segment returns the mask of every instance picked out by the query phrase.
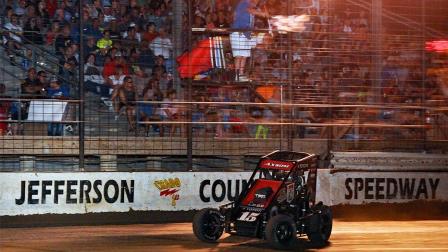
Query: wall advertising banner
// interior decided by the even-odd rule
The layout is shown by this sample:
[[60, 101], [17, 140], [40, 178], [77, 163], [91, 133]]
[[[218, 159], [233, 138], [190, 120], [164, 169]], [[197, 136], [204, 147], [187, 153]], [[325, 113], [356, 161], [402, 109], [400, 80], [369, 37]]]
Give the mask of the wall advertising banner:
[[[164, 172], [139, 172], [135, 173], [119, 172], [89, 172], [87, 173], [3, 173], [0, 177], [0, 216], [6, 216], [40, 214], [75, 214], [111, 212], [146, 211], [184, 211], [219, 206], [233, 200], [240, 193], [250, 176], [251, 172], [178, 172], [174, 173]], [[416, 200], [433, 200], [448, 201], [448, 173], [366, 172], [339, 172], [331, 174], [329, 170], [319, 170], [317, 184], [317, 201], [322, 201], [328, 205], [349, 204], [380, 203], [401, 203]]]
[[158, 210], [165, 211], [178, 211], [200, 209], [207, 207], [215, 207], [235, 199], [250, 176], [251, 172], [201, 173], [195, 173], [141, 172], [137, 173], [115, 172], [90, 172], [88, 173], [3, 173], [0, 177], [0, 216], [10, 215], [51, 214], [74, 214], [108, 212], [117, 212]]
[[328, 172], [319, 174], [318, 186], [320, 191], [318, 189], [318, 197], [324, 202], [329, 205], [349, 204], [353, 205], [371, 203], [402, 203], [417, 200], [431, 200], [448, 201], [448, 173], [426, 172], [338, 172], [331, 174]]

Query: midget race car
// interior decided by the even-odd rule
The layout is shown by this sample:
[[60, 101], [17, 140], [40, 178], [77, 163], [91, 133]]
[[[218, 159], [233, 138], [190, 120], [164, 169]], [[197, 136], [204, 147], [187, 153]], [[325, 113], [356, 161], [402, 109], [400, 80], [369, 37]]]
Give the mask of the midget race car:
[[196, 237], [200, 240], [206, 242], [216, 242], [224, 232], [234, 235], [266, 239], [275, 249], [291, 249], [296, 242], [297, 237], [306, 235], [312, 244], [324, 244], [329, 240], [332, 229], [332, 210], [321, 202], [315, 204], [317, 171], [317, 156], [313, 154], [287, 151], [275, 151], [261, 158], [251, 176], [246, 187], [242, 191], [237, 200], [221, 206], [219, 209], [209, 208], [203, 209], [196, 213], [193, 220], [193, 230]]

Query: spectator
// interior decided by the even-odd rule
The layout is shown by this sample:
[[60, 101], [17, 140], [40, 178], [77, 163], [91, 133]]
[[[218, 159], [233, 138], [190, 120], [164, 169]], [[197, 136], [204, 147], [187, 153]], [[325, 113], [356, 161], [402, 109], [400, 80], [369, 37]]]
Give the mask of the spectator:
[[144, 72], [143, 68], [140, 67], [140, 61], [139, 63], [140, 56], [140, 52], [138, 48], [133, 48], [130, 50], [130, 54], [128, 62], [129, 62], [131, 73], [132, 74], [142, 78], [147, 77], [146, 73]]
[[[246, 60], [251, 54], [251, 49], [253, 46], [254, 41], [251, 35], [250, 31], [242, 32], [244, 31], [239, 31], [230, 33], [230, 42], [231, 40], [232, 51], [235, 61], [236, 80], [241, 81], [247, 81], [248, 79], [245, 75], [245, 70]], [[240, 0], [235, 10], [234, 16], [234, 20], [232, 25], [232, 29], [249, 30], [254, 29], [254, 21], [253, 23], [254, 16], [267, 17], [267, 14], [260, 11], [256, 9], [259, 0]]]
[[140, 12], [140, 8], [138, 7], [131, 7], [130, 12], [130, 20], [131, 24], [134, 24], [137, 29], [144, 27], [145, 21], [145, 20], [142, 13]]
[[108, 107], [112, 110], [112, 103], [110, 100], [110, 88], [106, 84], [104, 79], [100, 72], [95, 63], [95, 54], [90, 54], [86, 56], [84, 68], [84, 72], [85, 76], [84, 83], [86, 91], [96, 94], [100, 95], [102, 102]]
[[[143, 101], [149, 103], [143, 103], [139, 104], [139, 109], [141, 121], [146, 122], [152, 121], [156, 121], [160, 120], [159, 115], [157, 112], [158, 104], [152, 104], [148, 102], [155, 101], [159, 101], [163, 100], [163, 95], [160, 91], [158, 87], [158, 81], [153, 79], [148, 82], [148, 83], [142, 93]], [[150, 127], [152, 127], [154, 131], [160, 131], [160, 126], [155, 124], [153, 125], [145, 124], [146, 131], [146, 135], [148, 136]]]
[[156, 27], [154, 23], [151, 22], [146, 25], [146, 30], [144, 34], [143, 35], [143, 39], [149, 43], [150, 43], [159, 35], [157, 31], [156, 32]]
[[47, 79], [47, 73], [44, 71], [42, 70], [37, 73], [38, 85], [43, 88], [42, 89], [46, 90], [48, 88], [49, 84], [48, 80]]
[[63, 0], [63, 1], [60, 6], [64, 11], [64, 18], [66, 22], [71, 22], [73, 17], [75, 17], [76, 9], [72, 4], [72, 2], [68, 0]]
[[204, 28], [206, 25], [206, 23], [204, 19], [200, 16], [196, 16], [194, 17], [194, 21], [192, 25], [192, 26], [196, 28]]
[[154, 67], [155, 63], [155, 56], [153, 52], [148, 46], [148, 42], [144, 41], [142, 41], [140, 55], [138, 60], [141, 68], [144, 69], [151, 69]]
[[108, 49], [112, 47], [113, 46], [113, 42], [110, 37], [110, 30], [105, 30], [103, 33], [103, 37], [98, 40], [96, 46], [101, 50]]
[[48, 28], [48, 27], [50, 24], [50, 15], [46, 5], [46, 1], [44, 0], [40, 0], [37, 5], [37, 16], [38, 16], [40, 20], [40, 24], [41, 24], [43, 28]]
[[55, 15], [56, 10], [58, 5], [57, 0], [43, 0], [47, 4], [45, 4], [49, 15], [50, 17], [54, 17]]
[[130, 26], [127, 31], [128, 32], [123, 33], [124, 44], [125, 42], [127, 46], [134, 47], [135, 47], [139, 45], [141, 41], [141, 34], [137, 32], [135, 25], [134, 26]]
[[72, 43], [70, 46], [72, 50], [73, 54], [73, 57], [75, 58], [77, 65], [80, 61], [79, 54], [79, 44], [77, 43]]
[[18, 16], [22, 16], [26, 13], [26, 9], [27, 5], [26, 0], [19, 0], [18, 3], [17, 7], [15, 8], [14, 13]]
[[154, 23], [155, 27], [160, 30], [165, 24], [165, 20], [166, 18], [162, 16], [161, 10], [160, 7], [155, 7], [155, 8], [152, 13], [148, 16], [148, 20], [150, 23]]
[[[242, 122], [244, 119], [245, 118], [244, 111], [236, 110], [231, 110], [230, 113], [230, 117], [229, 121], [233, 123]], [[244, 135], [243, 136], [243, 137], [249, 134], [246, 125], [242, 124], [232, 124], [231, 128], [231, 132], [234, 134]]]
[[116, 48], [113, 48], [109, 51], [116, 57], [112, 58], [111, 56], [111, 60], [109, 62], [105, 62], [103, 70], [103, 77], [106, 79], [110, 76], [116, 73], [116, 66], [120, 65], [124, 74], [129, 76], [129, 69], [127, 63], [126, 65], [126, 61], [121, 52], [116, 52]]
[[162, 92], [166, 93], [165, 92], [172, 88], [172, 76], [169, 74], [163, 71], [163, 68], [159, 67], [155, 68], [152, 74], [152, 78], [157, 80], [159, 83], [159, 88]]
[[6, 6], [2, 13], [3, 15], [0, 20], [1, 20], [3, 25], [4, 24], [11, 22], [12, 16], [14, 15], [14, 11], [12, 7], [9, 5], [7, 6]]
[[225, 11], [219, 11], [217, 15], [217, 18], [214, 24], [217, 28], [226, 28], [230, 27], [230, 22], [228, 22], [228, 18], [224, 12]]
[[6, 23], [4, 27], [7, 32], [5, 32], [3, 42], [6, 46], [6, 50], [8, 54], [11, 64], [15, 63], [14, 55], [15, 51], [21, 48], [22, 39], [21, 38], [23, 32], [23, 28], [19, 25], [18, 20], [18, 16], [14, 14], [11, 18], [10, 22]]
[[68, 87], [64, 85], [61, 85], [61, 82], [55, 77], [53, 77], [50, 82], [49, 86], [47, 89], [47, 97], [55, 99], [55, 98], [60, 99], [65, 99], [69, 97], [70, 96], [70, 92]]
[[73, 84], [74, 83], [75, 75], [77, 69], [76, 68], [78, 64], [73, 47], [69, 46], [65, 48], [63, 57], [60, 61], [59, 72], [60, 76], [62, 77], [64, 81], [64, 85], [68, 85], [69, 86]]
[[43, 37], [40, 29], [38, 26], [36, 18], [30, 18], [27, 23], [26, 23], [24, 28], [25, 32], [23, 34], [25, 39], [25, 43], [35, 44], [42, 45], [43, 43]]
[[37, 77], [37, 73], [35, 68], [30, 68], [28, 71], [27, 77], [23, 82], [21, 85], [21, 93], [26, 95], [37, 96], [39, 97], [43, 95], [43, 87], [38, 78]]
[[93, 37], [97, 40], [99, 40], [103, 37], [103, 33], [101, 31], [99, 18], [93, 18], [92, 22], [89, 26], [88, 24], [87, 27], [85, 34], [87, 36]]
[[103, 13], [104, 11], [103, 5], [102, 4], [100, 0], [94, 0], [92, 5], [90, 5], [88, 6], [89, 10], [89, 13], [90, 17], [94, 18], [98, 18], [99, 17], [99, 13]]
[[96, 54], [98, 49], [96, 41], [94, 37], [89, 37], [87, 38], [87, 42], [84, 46], [84, 55], [95, 54]]
[[159, 34], [150, 44], [150, 48], [156, 56], [157, 55], [162, 55], [165, 60], [171, 59], [171, 55], [172, 45], [171, 39], [168, 37], [164, 28], [160, 28], [159, 30]]
[[51, 24], [50, 30], [46, 32], [46, 45], [54, 46], [55, 41], [56, 39], [60, 34], [60, 25], [58, 21], [53, 21]]
[[118, 25], [117, 20], [113, 19], [115, 20], [111, 20], [110, 24], [109, 22], [110, 38], [113, 40], [118, 40], [120, 37], [120, 31]]
[[57, 36], [54, 44], [55, 50], [56, 55], [62, 56], [64, 53], [64, 49], [69, 46], [74, 42], [70, 32], [71, 32], [71, 28], [70, 24], [66, 24], [63, 28], [62, 33]]
[[155, 73], [159, 70], [157, 69], [162, 69], [160, 70], [162, 74], [167, 72], [166, 69], [164, 57], [162, 55], [158, 55], [160, 56], [155, 57], [154, 65], [152, 69], [152, 73]]
[[[65, 86], [61, 85], [61, 83], [55, 77], [51, 79], [50, 84], [47, 90], [47, 94], [48, 98], [57, 99], [67, 99], [69, 96], [69, 89]], [[62, 136], [64, 126], [62, 122], [52, 122], [48, 124], [48, 135], [51, 136]]]
[[123, 66], [121, 65], [117, 65], [115, 68], [115, 72], [114, 74], [109, 76], [106, 80], [106, 83], [110, 88], [115, 89], [123, 84], [125, 79], [127, 75], [123, 72]]
[[64, 15], [64, 10], [60, 8], [59, 8], [55, 10], [54, 20], [55, 20], [62, 24], [66, 23], [66, 21]]
[[132, 78], [128, 76], [124, 79], [123, 86], [118, 88], [117, 93], [118, 100], [115, 104], [116, 109], [115, 111], [119, 116], [120, 109], [125, 108], [126, 113], [128, 122], [130, 127], [129, 131], [135, 131], [136, 129], [135, 119], [136, 111], [136, 102], [138, 99], [136, 91], [133, 82]]
[[[178, 120], [180, 116], [179, 105], [176, 105], [171, 102], [173, 102], [177, 101], [176, 92], [175, 90], [171, 89], [166, 92], [166, 95], [163, 100], [164, 103], [162, 104], [161, 105], [159, 112], [160, 119], [163, 121], [168, 121], [173, 122]], [[177, 127], [176, 128], [177, 125], [172, 124], [168, 126], [171, 130], [170, 131], [170, 137], [174, 134]], [[160, 129], [160, 136], [164, 136], [164, 125], [162, 125]]]
[[216, 28], [214, 23], [213, 18], [211, 14], [207, 14], [205, 18], [205, 28], [210, 29]]

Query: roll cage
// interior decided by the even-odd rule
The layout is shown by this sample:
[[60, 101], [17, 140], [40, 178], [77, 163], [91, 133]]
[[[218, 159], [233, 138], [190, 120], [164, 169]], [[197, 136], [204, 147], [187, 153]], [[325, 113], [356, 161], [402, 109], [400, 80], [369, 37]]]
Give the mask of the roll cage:
[[[248, 182], [247, 186], [243, 188], [242, 192], [235, 202], [234, 202], [221, 206], [221, 209], [226, 208], [231, 208], [231, 216], [234, 218], [238, 215], [242, 207], [262, 212], [269, 207], [271, 201], [262, 209], [257, 209], [253, 207], [247, 206], [248, 198], [257, 186], [257, 182], [265, 183], [277, 189], [281, 188], [289, 181], [296, 182], [304, 177], [306, 172], [308, 172], [306, 180], [303, 185], [307, 188], [307, 195], [309, 203], [311, 206], [315, 204], [317, 170], [317, 155], [303, 152], [281, 151], [278, 150], [261, 157]], [[275, 199], [280, 190], [274, 190], [271, 199]]]

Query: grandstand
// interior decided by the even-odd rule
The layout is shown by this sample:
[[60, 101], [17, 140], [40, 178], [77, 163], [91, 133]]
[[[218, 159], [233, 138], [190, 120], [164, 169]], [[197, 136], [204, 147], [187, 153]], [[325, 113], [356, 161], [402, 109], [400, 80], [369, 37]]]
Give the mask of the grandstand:
[[241, 170], [253, 167], [258, 157], [277, 148], [319, 153], [322, 166], [326, 165], [332, 151], [397, 151], [443, 153], [448, 151], [448, 96], [447, 79], [448, 49], [433, 50], [427, 46], [427, 42], [447, 40], [448, 36], [448, 6], [444, 0], [384, 0], [380, 1], [330, 0], [261, 1], [259, 9], [268, 16], [307, 16], [302, 30], [284, 31], [273, 26], [272, 18], [255, 18], [251, 36], [255, 39], [243, 71], [238, 72], [230, 41], [231, 32], [249, 32], [232, 27], [237, 0], [201, 1], [196, 0], [100, 1], [81, 1], [21, 0], [3, 1], [0, 20], [3, 42], [0, 51], [0, 171], [132, 171], [155, 170], [180, 171]]

